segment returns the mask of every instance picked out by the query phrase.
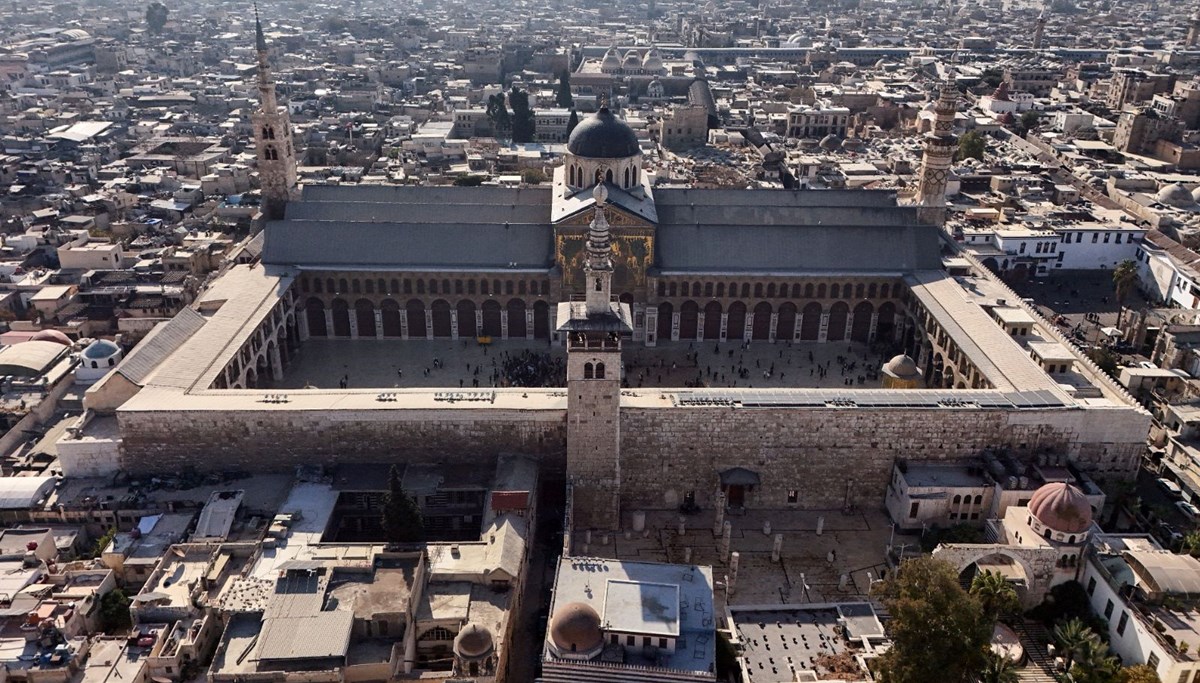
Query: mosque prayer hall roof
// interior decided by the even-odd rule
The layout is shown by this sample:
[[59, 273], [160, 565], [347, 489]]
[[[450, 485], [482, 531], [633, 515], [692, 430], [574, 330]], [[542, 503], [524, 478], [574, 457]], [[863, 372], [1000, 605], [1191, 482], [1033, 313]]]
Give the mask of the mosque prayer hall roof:
[[[307, 186], [300, 201], [289, 203], [285, 220], [268, 223], [262, 261], [269, 265], [316, 269], [474, 270], [478, 271], [547, 270], [554, 266], [553, 188], [377, 186]], [[650, 197], [656, 211], [639, 214], [654, 225], [656, 267], [665, 274], [739, 273], [768, 275], [882, 273], [899, 274], [940, 268], [937, 227], [918, 221], [916, 207], [897, 206], [894, 193], [874, 190], [806, 191], [659, 188]]]

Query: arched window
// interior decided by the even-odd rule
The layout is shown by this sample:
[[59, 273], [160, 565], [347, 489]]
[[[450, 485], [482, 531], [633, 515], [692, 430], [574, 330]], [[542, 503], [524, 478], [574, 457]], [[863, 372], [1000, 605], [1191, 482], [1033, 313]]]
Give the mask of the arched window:
[[454, 282], [454, 286], [455, 294], [461, 295], [464, 291], [464, 287], [462, 279], [456, 279]]
[[604, 363], [596, 363], [595, 371], [595, 375], [596, 379], [605, 379], [605, 368]]
[[766, 294], [767, 298], [774, 298], [776, 295], [776, 287], [775, 283], [770, 283], [767, 285]]
[[428, 290], [430, 294], [438, 294], [438, 283], [436, 279], [430, 279], [428, 282]]
[[744, 298], [749, 298], [750, 294], [750, 283], [742, 283], [741, 290], [741, 296]]
[[568, 183], [573, 186], [575, 185], [575, 167], [573, 166], [568, 169]]
[[868, 297], [873, 299], [877, 297], [877, 283], [871, 283], [868, 288]]
[[589, 362], [584, 364], [584, 379], [594, 379], [594, 368], [592, 363]]
[[542, 281], [540, 288], [540, 296], [549, 296], [549, 281]]
[[277, 150], [273, 147], [275, 146], [267, 145], [264, 151], [264, 156], [265, 160], [278, 160], [278, 155]]
[[830, 286], [830, 298], [840, 298], [841, 291], [839, 284], [836, 283]]
[[514, 291], [513, 281], [505, 281], [505, 293], [508, 295], [513, 295]]
[[889, 298], [889, 284], [883, 283], [880, 287], [880, 298]]
[[93, 360], [92, 362], [91, 360], [91, 367], [93, 368], [97, 368], [99, 367], [97, 361]]
[[1051, 538], [1051, 530], [1048, 528], [1046, 528], [1043, 533], [1044, 538], [1048, 540], [1052, 539]]
[[1076, 535], [1070, 535], [1068, 538], [1068, 543], [1070, 544], [1074, 544], [1076, 539]]
[[981, 505], [982, 503], [982, 495], [976, 495], [974, 500], [974, 504], [977, 505]]
[[721, 283], [717, 283], [716, 288], [716, 297], [720, 298], [725, 296], [725, 285], [722, 281]]
[[656, 289], [658, 296], [666, 296], [666, 283], [660, 279], [657, 283]]
[[961, 502], [961, 496], [956, 494], [953, 498], [952, 503], [955, 505], [959, 505]]
[[425, 281], [422, 279], [416, 279], [416, 294], [425, 294]]
[[318, 278], [314, 279], [312, 284], [314, 293], [323, 293], [323, 281]]
[[356, 278], [351, 281], [352, 292], [358, 294], [356, 293], [361, 293], [361, 285], [360, 281]]
[[697, 297], [701, 296], [701, 282], [694, 282], [692, 286], [692, 296]]
[[349, 286], [348, 282], [345, 278], [341, 278], [338, 282], [338, 293], [345, 293], [349, 292]]
[[754, 296], [757, 298], [763, 298], [763, 283], [756, 283], [754, 289]]
[[373, 294], [375, 289], [373, 280], [369, 279], [365, 279], [365, 292], [369, 294]]
[[517, 292], [520, 295], [525, 295], [526, 293], [527, 285], [526, 281], [522, 280], [518, 281], [518, 285]]
[[485, 279], [480, 281], [480, 290], [481, 294], [485, 295], [489, 295], [489, 282]]
[[713, 297], [714, 287], [712, 282], [706, 282], [704, 285], [704, 297]]
[[263, 139], [275, 139], [275, 134], [272, 126], [264, 126], [262, 130], [263, 130]]
[[474, 295], [476, 292], [476, 283], [473, 279], [471, 280], [467, 280], [466, 284], [467, 288], [467, 293], [470, 295]]
[[668, 287], [669, 296], [673, 297], [677, 295], [677, 283], [671, 282]]
[[412, 280], [409, 278], [405, 278], [403, 281], [403, 294], [412, 294]]
[[605, 181], [608, 183], [613, 183], [613, 173], [611, 169], [608, 169], [605, 173]]
[[108, 364], [110, 367], [115, 365], [115, 358], [110, 357], [109, 359], [108, 357]]
[[826, 286], [823, 282], [817, 286], [816, 295], [817, 298], [822, 298], [822, 299], [826, 298]]
[[630, 184], [630, 170], [627, 166], [624, 170], [624, 180], [623, 187], [628, 188]]

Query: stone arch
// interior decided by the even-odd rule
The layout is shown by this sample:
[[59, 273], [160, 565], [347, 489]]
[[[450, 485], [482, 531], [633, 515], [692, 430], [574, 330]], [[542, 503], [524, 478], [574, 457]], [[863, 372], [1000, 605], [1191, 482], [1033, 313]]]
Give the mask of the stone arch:
[[892, 340], [895, 333], [895, 325], [896, 307], [893, 302], [887, 301], [880, 306], [878, 310], [876, 329], [876, 339]]
[[856, 342], [867, 343], [870, 341], [870, 336], [871, 318], [874, 310], [872, 304], [866, 301], [863, 301], [856, 305], [853, 311], [853, 320], [851, 332], [851, 339]]
[[433, 337], [448, 338], [452, 336], [451, 306], [445, 299], [438, 299], [431, 303], [431, 318]]
[[845, 328], [849, 313], [849, 305], [842, 301], [838, 301], [831, 307], [829, 316], [827, 332], [827, 340], [832, 342], [845, 340]]
[[384, 337], [400, 337], [402, 334], [402, 327], [400, 310], [398, 302], [392, 299], [387, 299], [382, 302], [381, 307], [381, 314], [383, 333]]
[[468, 338], [477, 336], [476, 321], [476, 308], [474, 302], [468, 299], [463, 299], [458, 301], [456, 305], [458, 329], [458, 334], [460, 338]]
[[426, 338], [426, 333], [425, 314], [424, 305], [420, 300], [412, 299], [407, 302], [406, 307], [406, 314], [408, 329], [409, 338]]
[[747, 311], [746, 305], [740, 301], [735, 301], [729, 306], [727, 320], [727, 339], [732, 340], [740, 340], [744, 339], [745, 333], [745, 323]]
[[370, 301], [366, 299], [358, 299], [355, 303], [355, 316], [357, 328], [357, 333], [359, 337], [376, 337], [376, 332], [375, 311], [374, 304]]
[[516, 298], [510, 300], [507, 304], [508, 334], [510, 338], [525, 338], [527, 334], [526, 315], [526, 305], [523, 299]]
[[764, 301], [756, 305], [753, 312], [752, 331], [751, 337], [753, 340], [766, 341], [770, 339], [771, 326], [772, 308], [769, 303]]
[[802, 341], [817, 341], [819, 336], [820, 324], [820, 320], [823, 314], [823, 310], [821, 304], [814, 302], [810, 302], [803, 308], [803, 317], [801, 325], [800, 337]]
[[534, 314], [533, 318], [534, 326], [534, 337], [537, 339], [549, 339], [550, 335], [549, 326], [549, 305], [546, 301], [540, 300], [535, 302], [533, 308]]
[[328, 336], [328, 330], [326, 324], [324, 301], [316, 297], [310, 297], [307, 301], [305, 307], [305, 313], [308, 326], [309, 336], [322, 337]]
[[707, 340], [719, 340], [720, 334], [722, 311], [720, 303], [716, 301], [710, 301], [704, 308], [705, 317], [704, 322], [703, 337]]
[[785, 302], [779, 307], [775, 335], [777, 340], [792, 340], [795, 333], [795, 326], [797, 311], [796, 305], [791, 302]]
[[656, 338], [660, 341], [669, 341], [671, 338], [671, 334], [673, 322], [673, 305], [669, 302], [661, 302], [658, 307], [658, 313], [656, 334]]
[[493, 299], [489, 299], [481, 305], [482, 319], [483, 335], [499, 338], [502, 332], [501, 325], [501, 307], [499, 303]]
[[699, 309], [698, 305], [695, 301], [689, 300], [682, 304], [680, 313], [679, 336], [680, 340], [695, 340], [697, 335], [698, 315]]
[[339, 297], [334, 299], [331, 304], [333, 320], [333, 336], [342, 337], [350, 337], [350, 329], [349, 306], [345, 300]]
[[1022, 603], [1029, 608], [1029, 602], [1040, 598], [1040, 578], [1035, 570], [1028, 552], [1021, 549], [989, 544], [944, 544], [938, 546], [932, 553], [934, 557], [945, 561], [952, 565], [958, 573], [961, 581], [969, 582], [978, 571], [1002, 569], [1001, 574], [1012, 579]]

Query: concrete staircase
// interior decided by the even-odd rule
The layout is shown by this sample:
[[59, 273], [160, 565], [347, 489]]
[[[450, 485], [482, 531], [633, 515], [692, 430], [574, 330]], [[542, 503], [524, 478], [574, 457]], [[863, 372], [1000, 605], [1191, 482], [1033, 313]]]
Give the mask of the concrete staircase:
[[1053, 660], [1046, 649], [1048, 644], [1053, 643], [1053, 637], [1049, 630], [1041, 623], [1022, 620], [1013, 626], [1018, 635], [1027, 657], [1027, 663], [1019, 672], [1019, 680], [1029, 683], [1055, 683], [1056, 679], [1053, 674], [1054, 668]]

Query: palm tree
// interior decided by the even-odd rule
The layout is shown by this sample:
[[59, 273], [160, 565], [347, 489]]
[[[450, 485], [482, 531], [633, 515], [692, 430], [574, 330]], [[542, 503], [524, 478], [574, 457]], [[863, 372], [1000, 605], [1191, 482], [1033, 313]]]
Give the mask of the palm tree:
[[1070, 672], [1076, 658], [1085, 653], [1092, 638], [1096, 637], [1095, 633], [1079, 618], [1073, 618], [1057, 625], [1054, 630], [1054, 635], [1065, 661], [1065, 670]]
[[1192, 530], [1184, 536], [1180, 549], [1181, 553], [1194, 554], [1198, 551], [1200, 551], [1200, 531]]
[[970, 593], [979, 600], [985, 615], [994, 622], [1000, 615], [1011, 614], [1019, 609], [1019, 598], [1011, 583], [1001, 574], [989, 570], [976, 574], [970, 586]]
[[1117, 265], [1113, 272], [1113, 280], [1115, 291], [1116, 302], [1118, 306], [1118, 316], [1116, 326], [1119, 330], [1123, 316], [1123, 303], [1130, 290], [1138, 280], [1138, 267], [1135, 261], [1127, 259]]
[[985, 664], [978, 677], [978, 683], [1017, 683], [1019, 676], [1014, 662], [1009, 658], [990, 651], [987, 655]]
[[1121, 669], [1120, 661], [1111, 654], [1108, 647], [1095, 632], [1089, 632], [1089, 636], [1073, 666], [1068, 668], [1071, 683], [1108, 683], [1113, 680]]

